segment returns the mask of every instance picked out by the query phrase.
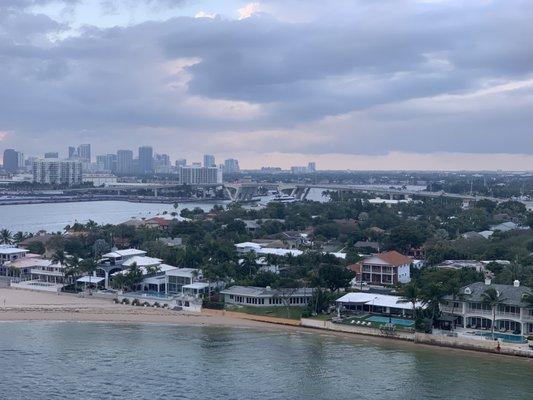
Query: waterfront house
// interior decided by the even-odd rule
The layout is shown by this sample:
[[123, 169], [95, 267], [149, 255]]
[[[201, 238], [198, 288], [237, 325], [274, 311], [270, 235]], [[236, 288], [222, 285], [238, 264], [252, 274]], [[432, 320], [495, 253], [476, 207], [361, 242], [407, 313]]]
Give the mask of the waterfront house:
[[225, 304], [261, 307], [284, 306], [306, 306], [311, 299], [314, 289], [310, 288], [291, 288], [273, 289], [269, 287], [237, 286], [233, 286], [220, 292], [224, 297]]
[[44, 260], [41, 255], [29, 253], [26, 253], [24, 257], [12, 261], [8, 261], [1, 265], [0, 266], [0, 275], [3, 276], [15, 277], [19, 280], [26, 280], [31, 279], [31, 269], [41, 264], [47, 260]]
[[466, 328], [489, 330], [491, 329], [493, 315], [491, 307], [483, 303], [483, 293], [489, 288], [494, 288], [499, 293], [504, 300], [504, 304], [500, 305], [496, 311], [495, 331], [527, 335], [533, 335], [533, 307], [525, 302], [524, 298], [526, 294], [532, 293], [531, 289], [520, 285], [520, 281], [516, 280], [513, 285], [492, 284], [489, 278], [484, 282], [478, 282], [465, 286], [460, 289], [461, 296], [455, 299], [451, 296], [446, 296], [445, 300], [440, 307], [442, 313], [454, 320], [454, 325]]
[[390, 251], [379, 253], [366, 258], [355, 264], [348, 267], [357, 274], [357, 281], [361, 281], [369, 284], [380, 285], [394, 285], [398, 283], [406, 283], [410, 282], [410, 269], [413, 259], [401, 254], [396, 251]]
[[6, 262], [13, 261], [25, 257], [29, 250], [19, 248], [13, 245], [0, 245], [0, 265]]
[[146, 255], [146, 251], [135, 249], [129, 249], [119, 250], [115, 249], [110, 252], [103, 255], [102, 260], [103, 263], [108, 263], [113, 266], [117, 265], [122, 265], [126, 261], [131, 258], [137, 256], [142, 256]]
[[[403, 302], [401, 297], [392, 295], [364, 292], [351, 292], [353, 293], [348, 293], [338, 299], [337, 300], [337, 305], [347, 310], [362, 314], [367, 313], [387, 315], [406, 316], [412, 316], [413, 310], [413, 304], [410, 302]], [[426, 308], [426, 305], [417, 301], [416, 308]]]

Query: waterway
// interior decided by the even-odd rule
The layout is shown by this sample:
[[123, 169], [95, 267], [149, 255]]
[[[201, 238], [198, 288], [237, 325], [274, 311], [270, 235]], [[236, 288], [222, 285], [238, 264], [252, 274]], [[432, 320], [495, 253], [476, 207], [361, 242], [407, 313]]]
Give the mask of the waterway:
[[120, 325], [93, 323], [56, 322], [1, 322], [0, 327], [0, 372], [0, 393], [2, 398], [23, 399], [247, 399], [269, 400], [280, 399], [306, 400], [310, 399], [413, 400], [467, 399], [472, 400], [531, 399], [533, 392], [533, 363], [529, 360], [431, 348], [395, 342], [383, 342], [360, 338], [347, 338], [307, 333], [233, 328], [150, 325]]
[[8, 229], [13, 232], [21, 231], [34, 233], [40, 230], [51, 232], [62, 231], [66, 225], [71, 225], [76, 222], [85, 223], [92, 220], [100, 224], [118, 224], [132, 218], [153, 217], [164, 212], [179, 212], [184, 208], [192, 209], [198, 206], [206, 211], [211, 209], [215, 203], [186, 203], [180, 204], [177, 210], [170, 204], [144, 203], [133, 203], [121, 201], [95, 201], [93, 202], [56, 203], [39, 204], [11, 205], [0, 206], [0, 229]]

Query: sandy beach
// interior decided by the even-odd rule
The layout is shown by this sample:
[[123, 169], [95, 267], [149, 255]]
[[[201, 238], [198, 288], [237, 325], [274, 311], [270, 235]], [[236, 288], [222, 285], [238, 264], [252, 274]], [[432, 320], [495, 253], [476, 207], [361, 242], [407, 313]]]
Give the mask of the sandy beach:
[[10, 289], [0, 289], [0, 321], [34, 320], [63, 321], [123, 322], [142, 323], [157, 323], [191, 325], [211, 325], [249, 327], [262, 327], [271, 325], [260, 322], [228, 316], [189, 313], [164, 309], [137, 307], [129, 305], [116, 304], [109, 300], [86, 297], [82, 298], [68, 294], [59, 294], [33, 291]]

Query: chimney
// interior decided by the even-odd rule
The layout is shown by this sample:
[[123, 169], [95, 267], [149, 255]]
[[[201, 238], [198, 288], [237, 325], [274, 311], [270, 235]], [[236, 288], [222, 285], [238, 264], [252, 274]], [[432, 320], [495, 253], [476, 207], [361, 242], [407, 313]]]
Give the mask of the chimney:
[[486, 277], [485, 280], [485, 285], [491, 285], [491, 279], [490, 277]]
[[513, 285], [515, 287], [519, 287], [520, 285], [520, 281], [518, 280], [514, 280]]

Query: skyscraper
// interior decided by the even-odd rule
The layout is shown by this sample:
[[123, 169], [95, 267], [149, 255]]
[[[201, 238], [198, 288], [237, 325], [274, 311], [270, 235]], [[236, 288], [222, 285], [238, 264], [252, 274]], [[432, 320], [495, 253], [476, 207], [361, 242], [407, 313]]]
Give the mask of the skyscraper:
[[13, 173], [17, 171], [18, 170], [19, 160], [18, 152], [16, 150], [12, 149], [6, 149], [3, 154], [3, 167], [5, 171], [9, 173]]
[[214, 155], [206, 154], [203, 157], [204, 168], [205, 167], [214, 167], [216, 166], [215, 159]]
[[312, 173], [316, 172], [316, 163], [314, 162], [309, 162], [307, 168], [307, 172]]
[[224, 172], [227, 173], [236, 173], [240, 171], [239, 163], [237, 159], [228, 159], [224, 161]]
[[71, 159], [77, 158], [78, 154], [77, 149], [73, 146], [69, 146], [68, 149], [68, 158]]
[[177, 159], [175, 162], [175, 166], [179, 168], [181, 166], [186, 166], [187, 164], [187, 160], [182, 158], [183, 159]]
[[44, 154], [44, 158], [59, 158], [59, 153], [57, 152], [47, 152]]
[[130, 150], [117, 150], [117, 167], [116, 172], [119, 174], [131, 174], [134, 172], [133, 163], [133, 152]]
[[78, 146], [77, 153], [78, 156], [81, 161], [84, 162], [90, 163], [91, 161], [91, 145], [89, 144], [82, 144]]
[[143, 146], [139, 148], [139, 173], [144, 174], [153, 173], [154, 170], [153, 165], [153, 148], [149, 146]]

